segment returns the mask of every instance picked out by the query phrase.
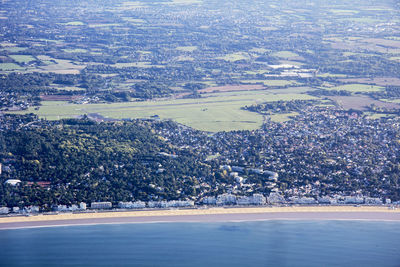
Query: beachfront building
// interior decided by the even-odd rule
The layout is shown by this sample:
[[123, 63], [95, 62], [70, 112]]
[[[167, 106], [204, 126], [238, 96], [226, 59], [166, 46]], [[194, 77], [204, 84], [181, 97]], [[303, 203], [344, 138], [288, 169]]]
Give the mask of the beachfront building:
[[79, 205], [79, 209], [82, 210], [86, 210], [87, 208], [87, 204], [85, 202], [81, 202]]
[[237, 202], [236, 196], [235, 195], [224, 193], [226, 194], [218, 195], [216, 202], [216, 204], [221, 206], [224, 205], [235, 205]]
[[344, 204], [362, 204], [364, 203], [364, 199], [363, 197], [355, 196], [348, 196], [344, 197]]
[[148, 206], [151, 208], [167, 208], [186, 207], [193, 207], [194, 205], [194, 201], [188, 200], [173, 200], [171, 201], [152, 201], [148, 202]]
[[9, 212], [10, 211], [8, 207], [0, 207], [0, 214], [8, 214]]
[[129, 201], [131, 202], [120, 202], [118, 203], [118, 207], [124, 209], [137, 209], [144, 208], [146, 207], [146, 203], [141, 201], [137, 201], [135, 202]]
[[310, 197], [292, 197], [288, 199], [290, 200], [290, 201], [295, 204], [309, 204], [307, 205], [313, 204], [317, 204], [317, 202], [314, 198]]
[[267, 198], [268, 203], [273, 204], [279, 204], [286, 203], [286, 201], [284, 197], [280, 194], [277, 192], [271, 192], [269, 196]]
[[110, 202], [92, 202], [91, 205], [91, 209], [111, 209], [112, 207], [112, 203]]
[[26, 213], [39, 213], [40, 209], [40, 207], [38, 206], [27, 206], [26, 208], [25, 206], [23, 212]]
[[318, 197], [317, 200], [319, 204], [331, 204], [331, 200], [332, 201], [330, 197], [326, 196], [322, 196], [324, 197]]
[[266, 197], [264, 195], [260, 194], [253, 194], [253, 196], [251, 198], [251, 204], [254, 205], [265, 205], [266, 203]]
[[217, 201], [217, 199], [216, 198], [212, 196], [207, 196], [209, 197], [204, 197], [202, 201], [203, 204], [208, 205], [216, 205]]
[[80, 210], [80, 207], [78, 205], [74, 204], [70, 206], [64, 205], [57, 205], [53, 207], [54, 212], [55, 211], [62, 212], [72, 212]]
[[237, 204], [240, 205], [265, 205], [266, 203], [266, 198], [261, 194], [253, 194], [253, 195], [248, 197], [246, 196], [242, 196], [237, 198]]
[[365, 204], [370, 205], [382, 205], [383, 203], [382, 199], [378, 198], [366, 197], [364, 201]]

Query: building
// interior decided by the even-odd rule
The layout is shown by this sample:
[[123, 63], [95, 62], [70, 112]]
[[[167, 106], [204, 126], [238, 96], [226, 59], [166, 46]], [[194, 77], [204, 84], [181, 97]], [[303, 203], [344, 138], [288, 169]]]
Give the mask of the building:
[[144, 208], [146, 207], [146, 203], [141, 201], [131, 202], [131, 201], [129, 202], [120, 202], [118, 203], [118, 207], [124, 209], [135, 209]]
[[21, 180], [17, 179], [9, 179], [5, 181], [5, 184], [9, 184], [13, 186], [15, 186], [19, 184], [20, 182], [21, 184]]
[[218, 195], [216, 202], [217, 205], [235, 205], [237, 202], [236, 196], [232, 195], [233, 194], [229, 194], [225, 193], [227, 194]]
[[318, 197], [317, 199], [318, 203], [323, 204], [331, 204], [331, 198], [329, 197], [324, 196], [326, 197]]
[[91, 205], [91, 209], [111, 209], [112, 207], [112, 203], [110, 202], [92, 202]]
[[26, 206], [28, 207], [24, 207], [24, 212], [27, 213], [39, 213], [40, 209], [38, 206]]
[[253, 196], [251, 198], [251, 204], [256, 205], [265, 205], [266, 203], [266, 198], [261, 194], [253, 194]]
[[310, 197], [291, 197], [290, 199], [292, 203], [297, 204], [316, 204], [317, 202], [314, 198]]
[[85, 202], [81, 202], [79, 205], [79, 209], [82, 210], [86, 210], [87, 208], [87, 204]]
[[202, 204], [209, 205], [216, 205], [217, 201], [215, 197], [211, 196], [207, 197], [204, 197], [202, 201], [204, 203]]
[[379, 198], [366, 197], [365, 200], [365, 204], [372, 205], [382, 205], [383, 203], [383, 201]]
[[344, 199], [344, 204], [363, 204], [364, 202], [364, 198], [362, 197], [356, 197], [350, 196], [346, 196]]
[[10, 211], [8, 207], [0, 207], [0, 214], [8, 214], [9, 212]]
[[118, 207], [122, 209], [132, 209], [133, 207], [133, 202], [129, 201], [131, 202], [120, 202], [118, 203]]
[[279, 204], [286, 203], [286, 201], [284, 197], [280, 194], [277, 192], [271, 192], [267, 199], [268, 203], [275, 204]]

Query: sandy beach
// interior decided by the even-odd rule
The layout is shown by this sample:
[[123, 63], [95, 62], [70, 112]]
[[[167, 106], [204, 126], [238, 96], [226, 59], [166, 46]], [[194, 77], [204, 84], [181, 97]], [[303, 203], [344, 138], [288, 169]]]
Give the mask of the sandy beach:
[[0, 218], [0, 229], [10, 229], [59, 226], [78, 225], [106, 224], [144, 223], [167, 222], [213, 222], [236, 221], [280, 220], [358, 220], [381, 221], [396, 221], [400, 222], [400, 209], [390, 209], [387, 207], [363, 206], [359, 207], [349, 206], [317, 206], [313, 207], [309, 206], [304, 207], [291, 206], [293, 207], [255, 207], [241, 208], [237, 207], [231, 208], [186, 209], [164, 210], [122, 211], [116, 211], [85, 213], [74, 214], [69, 213], [50, 215], [23, 216], [5, 217]]

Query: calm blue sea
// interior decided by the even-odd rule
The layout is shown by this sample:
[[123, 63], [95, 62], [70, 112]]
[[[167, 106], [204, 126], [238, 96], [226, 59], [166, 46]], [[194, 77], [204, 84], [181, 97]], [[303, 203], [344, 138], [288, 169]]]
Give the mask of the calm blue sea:
[[193, 223], [165, 223], [79, 226], [9, 230], [0, 231], [0, 266], [175, 266], [342, 266], [400, 266], [400, 222], [320, 221], [264, 221], [259, 222]]

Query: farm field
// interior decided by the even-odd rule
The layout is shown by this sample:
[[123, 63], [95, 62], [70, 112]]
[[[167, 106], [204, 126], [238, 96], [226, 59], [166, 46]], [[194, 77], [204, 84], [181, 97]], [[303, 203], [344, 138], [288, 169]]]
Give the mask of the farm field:
[[371, 85], [361, 84], [345, 84], [347, 85], [342, 85], [334, 87], [328, 87], [323, 89], [332, 90], [338, 90], [338, 91], [342, 90], [354, 93], [359, 92], [375, 92], [380, 91], [384, 88], [383, 87]]
[[18, 70], [22, 70], [25, 68], [23, 68], [18, 65], [14, 63], [0, 63], [0, 70], [3, 71]]
[[345, 109], [349, 109], [366, 110], [366, 106], [374, 105], [378, 107], [388, 108], [391, 109], [395, 108], [399, 109], [400, 105], [393, 103], [386, 102], [375, 100], [369, 97], [365, 96], [330, 96], [328, 98], [334, 101], [340, 106]]
[[9, 57], [16, 61], [16, 62], [21, 63], [28, 63], [32, 61], [35, 61], [35, 58], [29, 55], [10, 55]]

